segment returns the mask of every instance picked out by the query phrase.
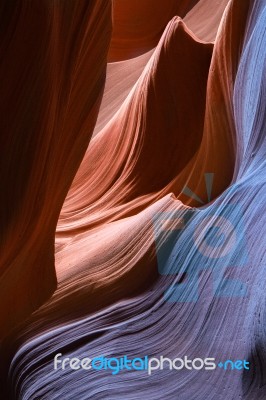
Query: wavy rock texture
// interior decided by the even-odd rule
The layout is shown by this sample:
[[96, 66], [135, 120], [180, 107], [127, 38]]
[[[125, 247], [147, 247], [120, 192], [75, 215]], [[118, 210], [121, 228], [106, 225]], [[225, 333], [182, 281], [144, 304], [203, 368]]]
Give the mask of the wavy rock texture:
[[[127, 77], [128, 60], [109, 64], [105, 93], [94, 135], [65, 199], [56, 229], [55, 253], [58, 287], [52, 296], [2, 343], [1, 375], [6, 399], [168, 399], [172, 400], [225, 399], [265, 399], [265, 260], [265, 134], [266, 0], [231, 0], [225, 10], [216, 36], [219, 14], [227, 2], [218, 2], [217, 12], [208, 17], [203, 30], [201, 20], [196, 24], [197, 10], [209, 10], [213, 2], [201, 0], [191, 11], [190, 30], [179, 17], [172, 18], [172, 13], [159, 7], [160, 2], [153, 2], [160, 18], [147, 24], [153, 35], [144, 35], [141, 29], [131, 41], [121, 24], [116, 25], [116, 16], [128, 20], [135, 15], [147, 20], [146, 8], [138, 2], [127, 3], [122, 15], [123, 1], [114, 2], [114, 31], [109, 53], [119, 60], [139, 55], [130, 61], [135, 65]], [[109, 371], [53, 370], [53, 358], [58, 351], [69, 357], [142, 357], [146, 355], [160, 357], [214, 357], [218, 360], [246, 359], [251, 362], [251, 371], [178, 371], [163, 369], [148, 376], [146, 371], [122, 371], [114, 376]], [[102, 1], [100, 13], [106, 17], [98, 21], [99, 32], [93, 40], [107, 40], [108, 31], [99, 26], [109, 20]], [[214, 176], [211, 202], [209, 185], [205, 188], [204, 173], [206, 182]], [[84, 71], [77, 79], [81, 88], [86, 79]], [[168, 19], [171, 19], [157, 45], [158, 37]], [[92, 96], [91, 80], [88, 84], [88, 96]], [[58, 174], [63, 167], [57, 159]], [[223, 234], [214, 234], [218, 226]], [[186, 224], [180, 230], [180, 220]], [[214, 40], [214, 44], [201, 40]]]
[[1, 259], [1, 268], [0, 287], [2, 299], [0, 310], [1, 337], [38, 307], [56, 289], [56, 282], [54, 262], [54, 235], [59, 213], [68, 190], [88, 145], [96, 120], [104, 84], [106, 65], [106, 57], [110, 40], [111, 28], [111, 11], [110, 4], [104, 1], [76, 2], [55, 1], [21, 2], [17, 1], [1, 4], [1, 23], [3, 40], [1, 44], [2, 63], [0, 73], [2, 82], [0, 107], [2, 116], [0, 169], [1, 173], [0, 221], [1, 237], [0, 247]]
[[210, 41], [214, 41], [216, 37], [218, 27], [226, 5], [229, 3], [229, 0], [223, 0], [215, 1], [211, 2], [207, 0], [200, 0], [187, 14], [184, 18], [186, 24], [201, 40]]

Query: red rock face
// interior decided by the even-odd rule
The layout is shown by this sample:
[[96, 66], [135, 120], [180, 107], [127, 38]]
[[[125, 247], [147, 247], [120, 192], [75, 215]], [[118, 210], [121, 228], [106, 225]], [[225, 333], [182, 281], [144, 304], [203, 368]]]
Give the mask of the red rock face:
[[126, 59], [135, 57], [154, 48], [157, 44], [168, 22], [175, 16], [184, 17], [189, 10], [196, 4], [198, 0], [165, 0], [163, 6], [162, 12], [162, 2], [151, 0], [113, 0], [113, 33], [109, 53], [109, 62], [120, 61]]
[[[128, 294], [130, 280], [130, 293], [145, 284], [145, 279], [155, 280], [156, 268], [154, 262], [153, 229], [144, 216], [142, 222], [134, 216], [151, 206], [150, 214], [160, 200], [162, 209], [168, 209], [172, 203], [170, 198], [162, 199], [171, 193], [185, 205], [199, 206], [197, 200], [187, 197], [182, 190], [185, 185], [189, 186], [204, 202], [208, 202], [204, 179], [198, 179], [209, 171], [214, 172], [213, 198], [218, 196], [230, 183], [233, 177], [235, 156], [235, 131], [232, 108], [232, 93], [239, 53], [242, 47], [242, 41], [248, 7], [233, 3], [227, 10], [225, 19], [214, 45], [198, 40], [179, 18], [172, 19], [138, 80], [117, 112], [92, 140], [67, 196], [59, 218], [56, 235], [57, 249], [56, 264], [59, 281], [74, 287], [84, 287], [77, 303], [71, 301], [71, 294], [63, 288], [48, 307], [56, 307], [59, 316], [58, 304], [66, 302], [75, 315], [87, 295], [87, 288], [93, 285], [95, 298], [90, 302], [89, 310], [93, 310], [109, 303], [104, 293], [110, 291], [112, 302]], [[123, 250], [123, 246], [131, 252], [137, 245], [134, 240], [141, 230], [144, 238], [139, 252], [143, 255], [132, 266]], [[242, 23], [236, 30], [232, 20], [241, 14]], [[132, 217], [129, 230], [135, 234], [126, 234], [126, 222], [122, 219]], [[144, 265], [149, 265], [141, 275], [133, 275]], [[87, 275], [87, 260], [97, 260], [89, 263], [93, 272]], [[102, 242], [95, 242], [102, 232], [105, 238]], [[226, 47], [230, 36], [232, 48]], [[141, 65], [143, 59], [139, 57], [135, 60]], [[114, 227], [105, 225], [115, 221]], [[108, 277], [104, 267], [108, 263]], [[79, 282], [74, 278], [78, 270]], [[119, 86], [114, 85], [114, 99], [115, 93]], [[126, 236], [120, 236], [119, 228]], [[182, 206], [178, 201], [176, 208]], [[111, 255], [115, 254], [116, 263]], [[110, 240], [114, 247], [108, 245]], [[125, 76], [123, 84], [127, 81]]]
[[[213, 188], [213, 197], [217, 196], [230, 185], [233, 177], [236, 155], [236, 137], [232, 103], [233, 101], [233, 90], [239, 59], [242, 49], [247, 16], [249, 9], [249, 2], [241, 3], [235, 1], [230, 3], [226, 10], [215, 42], [212, 60], [210, 67], [207, 86], [207, 93], [202, 142], [196, 155], [189, 166], [187, 164], [187, 171], [183, 171], [184, 175], [189, 174], [189, 178], [186, 183], [194, 192], [199, 194], [206, 202], [207, 200], [204, 181], [199, 181], [198, 177], [203, 176], [206, 171], [212, 171], [215, 175], [216, 179]], [[196, 202], [192, 199], [188, 199], [182, 194], [178, 197], [187, 204], [196, 206]], [[239, 23], [235, 22], [239, 17]]]
[[[169, 24], [158, 46], [137, 83], [118, 112], [93, 140], [80, 167], [63, 207], [57, 231], [70, 227], [82, 229], [82, 225], [85, 221], [94, 220], [94, 214], [98, 214], [96, 221], [115, 219], [117, 215], [130, 215], [150, 202], [181, 172], [198, 148], [202, 139], [208, 71], [212, 54], [212, 44], [205, 44], [197, 41], [185, 27], [181, 19], [174, 18]], [[82, 209], [82, 219], [78, 222], [80, 209]], [[189, 114], [193, 108], [193, 119]], [[109, 162], [105, 163], [106, 158]]]
[[39, 1], [30, 4], [7, 4], [2, 13], [3, 29], [1, 76], [1, 114], [3, 118], [1, 130], [1, 215], [0, 219], [1, 233], [1, 277], [0, 286], [2, 301], [0, 308], [0, 322], [2, 335], [28, 315], [48, 297], [56, 287], [56, 281], [54, 263], [54, 236], [57, 219], [65, 197], [90, 140], [97, 116], [104, 84], [106, 65], [106, 58], [111, 32], [111, 10], [109, 2], [101, 1], [80, 2], [70, 1], [49, 2]]
[[[1, 176], [3, 184], [1, 225], [3, 234], [2, 280], [0, 284], [6, 304], [0, 311], [5, 333], [42, 303], [56, 289], [56, 278], [54, 266], [54, 234], [60, 210], [64, 201], [57, 228], [57, 245], [59, 250], [74, 234], [85, 232], [106, 222], [133, 215], [171, 191], [185, 203], [195, 204], [181, 193], [184, 185], [188, 184], [206, 200], [202, 183], [198, 181], [199, 171], [219, 171], [223, 158], [227, 159], [226, 171], [215, 183], [215, 195], [219, 194], [229, 183], [233, 172], [234, 152], [230, 100], [232, 93], [232, 68], [224, 60], [234, 55], [227, 54], [226, 43], [228, 35], [243, 35], [240, 29], [234, 32], [228, 23], [217, 39], [210, 71], [213, 44], [199, 41], [180, 19], [174, 18], [162, 32], [173, 15], [187, 16], [191, 26], [196, 32], [202, 24], [194, 10], [208, 8], [207, 2], [203, 0], [195, 6], [196, 1], [167, 1], [162, 14], [160, 2], [115, 0], [113, 4], [113, 32], [111, 38], [111, 2], [92, 2], [88, 5], [82, 2], [37, 3], [30, 8], [8, 6], [5, 10], [3, 53], [5, 57], [1, 72], [4, 82], [1, 109], [5, 119], [1, 138], [2, 160]], [[105, 76], [106, 59], [110, 38], [109, 61], [126, 60], [121, 63], [108, 64], [114, 73], [108, 77], [109, 97], [103, 104], [100, 115], [101, 127], [87, 150], [99, 109]], [[207, 21], [213, 36], [218, 27], [217, 15]], [[129, 62], [134, 62], [134, 73], [131, 78], [127, 74]], [[63, 257], [61, 253], [59, 270], [65, 277]], [[84, 154], [86, 154], [67, 196], [66, 195]], [[222, 157], [206, 157], [206, 154], [214, 154], [217, 150]], [[148, 50], [147, 55], [130, 59]], [[236, 45], [230, 51], [237, 55]], [[113, 80], [117, 70], [119, 75], [117, 81]], [[112, 102], [117, 113], [112, 112]], [[215, 130], [216, 140], [211, 139]], [[228, 68], [228, 76], [222, 72]]]
[[229, 2], [229, 0], [210, 1], [206, 0], [199, 0], [195, 6], [188, 12], [184, 18], [184, 21], [188, 27], [199, 39], [207, 41], [214, 41], [216, 37], [217, 31], [226, 6]]

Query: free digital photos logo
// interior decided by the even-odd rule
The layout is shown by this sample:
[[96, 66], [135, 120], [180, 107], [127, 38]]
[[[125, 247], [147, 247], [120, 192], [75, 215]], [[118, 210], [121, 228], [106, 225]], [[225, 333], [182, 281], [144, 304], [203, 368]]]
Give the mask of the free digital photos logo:
[[215, 358], [209, 357], [203, 358], [191, 358], [187, 356], [172, 359], [164, 356], [154, 357], [147, 356], [130, 358], [125, 355], [121, 357], [109, 357], [101, 356], [93, 358], [86, 357], [82, 358], [76, 357], [64, 357], [62, 353], [57, 353], [54, 358], [54, 370], [71, 370], [76, 371], [80, 370], [89, 371], [110, 371], [112, 375], [116, 375], [123, 371], [125, 372], [132, 371], [146, 371], [150, 375], [157, 371], [165, 369], [179, 371], [183, 370], [192, 371], [197, 371], [201, 370], [210, 371], [214, 371], [217, 367], [224, 370], [233, 371], [250, 370], [249, 362], [245, 360], [227, 360], [224, 362], [216, 362]]

